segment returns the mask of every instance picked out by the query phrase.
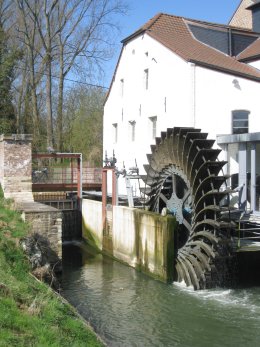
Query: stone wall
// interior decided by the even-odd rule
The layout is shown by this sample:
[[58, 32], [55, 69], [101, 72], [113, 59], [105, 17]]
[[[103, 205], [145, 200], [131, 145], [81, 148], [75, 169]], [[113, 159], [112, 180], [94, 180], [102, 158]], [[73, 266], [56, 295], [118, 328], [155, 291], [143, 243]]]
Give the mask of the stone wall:
[[21, 206], [21, 211], [23, 220], [29, 224], [32, 232], [37, 233], [44, 237], [49, 241], [51, 249], [60, 257], [62, 256], [62, 211], [52, 207], [42, 204], [34, 202], [33, 204], [25, 203]]
[[82, 206], [82, 219], [83, 237], [88, 243], [118, 260], [161, 280], [166, 281], [172, 281], [174, 268], [174, 231], [176, 224], [175, 218], [168, 216], [164, 217], [158, 214], [142, 210], [119, 206], [113, 206], [113, 212], [111, 229], [108, 236], [106, 230], [103, 230], [102, 221], [102, 203], [95, 201], [83, 199]]
[[31, 175], [31, 135], [14, 135], [16, 134], [9, 136], [0, 135], [0, 181], [5, 198], [12, 198], [16, 201], [25, 200], [33, 201]]

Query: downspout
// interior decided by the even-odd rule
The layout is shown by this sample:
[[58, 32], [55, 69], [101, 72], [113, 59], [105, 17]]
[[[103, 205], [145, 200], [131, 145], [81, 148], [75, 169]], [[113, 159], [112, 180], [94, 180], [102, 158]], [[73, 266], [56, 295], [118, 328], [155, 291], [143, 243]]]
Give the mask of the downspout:
[[189, 64], [191, 65], [191, 118], [194, 129], [196, 126], [196, 65], [193, 63]]
[[232, 56], [232, 30], [230, 27], [228, 30], [228, 36], [229, 34], [228, 39], [228, 49], [229, 53], [228, 51], [229, 56]]

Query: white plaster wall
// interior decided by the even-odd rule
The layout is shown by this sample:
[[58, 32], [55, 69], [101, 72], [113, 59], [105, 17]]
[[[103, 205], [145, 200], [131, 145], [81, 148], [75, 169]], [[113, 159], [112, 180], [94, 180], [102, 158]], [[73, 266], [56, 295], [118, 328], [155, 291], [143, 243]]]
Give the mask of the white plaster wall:
[[260, 69], [260, 60], [258, 60], [249, 64], [250, 65], [258, 69], [259, 71]]
[[[246, 79], [196, 66], [185, 61], [146, 34], [129, 42], [123, 49], [122, 53], [109, 96], [104, 109], [104, 150], [111, 156], [114, 149], [117, 160], [117, 166], [120, 170], [125, 164], [126, 169], [134, 165], [136, 160], [141, 174], [145, 173], [142, 165], [147, 163], [146, 153], [150, 153], [150, 145], [156, 142], [152, 137], [151, 121], [149, 117], [157, 116], [157, 136], [168, 128], [178, 126], [195, 126], [208, 133], [210, 138], [215, 139], [217, 134], [230, 134], [232, 125], [232, 110], [241, 109], [249, 110], [249, 128], [250, 132], [260, 131], [260, 124], [259, 120], [260, 108], [259, 98], [260, 92], [260, 84]], [[136, 121], [136, 133], [134, 143], [129, 136], [129, 121]], [[119, 194], [126, 194], [124, 178], [120, 177], [118, 181]], [[149, 88], [145, 91], [144, 84], [144, 69], [149, 69]], [[118, 138], [116, 144], [113, 140], [113, 123], [118, 123]], [[124, 88], [123, 95], [121, 95], [121, 80], [124, 80]], [[138, 182], [132, 181], [136, 189]], [[224, 152], [220, 159], [225, 159]], [[139, 111], [141, 104], [141, 114]]]
[[260, 131], [260, 124], [259, 120], [260, 108], [259, 98], [260, 88], [260, 84], [256, 82], [203, 68], [196, 67], [196, 89], [195, 93], [196, 97], [195, 118], [195, 126], [209, 133], [209, 138], [215, 139], [217, 134], [232, 134], [232, 110], [244, 109], [250, 111], [249, 118], [249, 132], [255, 132]]
[[[208, 138], [216, 139], [216, 136], [220, 134], [232, 134], [232, 111], [240, 109], [249, 110], [249, 132], [260, 132], [260, 124], [259, 120], [260, 108], [259, 98], [260, 92], [260, 84], [256, 82], [230, 75], [203, 68], [196, 67], [195, 80], [195, 114], [194, 118], [196, 127], [200, 128], [204, 131], [208, 132]], [[237, 172], [238, 164], [234, 156], [230, 163], [230, 173]], [[218, 159], [226, 160], [226, 154], [222, 151]]]
[[[147, 35], [144, 35], [128, 43], [123, 49], [122, 54], [109, 96], [104, 109], [104, 152], [106, 151], [110, 157], [114, 149], [117, 160], [117, 166], [120, 170], [125, 164], [126, 169], [135, 165], [135, 158], [140, 171], [144, 174], [143, 164], [147, 163], [146, 154], [150, 152], [150, 147], [155, 141], [152, 137], [152, 123], [149, 117], [157, 117], [157, 131], [156, 136], [160, 136], [161, 131], [165, 131], [167, 127], [171, 127], [180, 125], [189, 126], [191, 115], [191, 106], [188, 102], [191, 94], [190, 75], [190, 71], [186, 62], [174, 54], [169, 54], [169, 50]], [[129, 127], [130, 129], [129, 121], [136, 121], [136, 127], [135, 142], [130, 141]], [[145, 89], [144, 82], [144, 70], [149, 68], [149, 85], [148, 90]], [[113, 140], [113, 124], [118, 123], [118, 140], [116, 144]], [[124, 179], [119, 178], [119, 194], [126, 194]], [[124, 91], [121, 96], [121, 80], [124, 79]], [[179, 117], [185, 113], [185, 118]], [[189, 83], [187, 86], [187, 79]]]

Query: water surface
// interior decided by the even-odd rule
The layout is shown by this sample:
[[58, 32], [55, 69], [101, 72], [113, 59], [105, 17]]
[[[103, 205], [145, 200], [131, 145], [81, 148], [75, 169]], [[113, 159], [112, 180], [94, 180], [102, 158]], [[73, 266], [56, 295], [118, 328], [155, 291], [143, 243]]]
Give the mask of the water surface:
[[108, 346], [129, 347], [133, 346], [144, 347], [160, 346], [203, 347], [260, 347], [260, 287], [235, 290], [212, 290], [194, 291], [182, 285], [164, 284], [136, 271], [109, 258], [96, 253], [86, 246], [82, 247], [70, 244], [64, 246], [63, 261], [64, 268], [62, 280], [62, 295], [86, 318]]

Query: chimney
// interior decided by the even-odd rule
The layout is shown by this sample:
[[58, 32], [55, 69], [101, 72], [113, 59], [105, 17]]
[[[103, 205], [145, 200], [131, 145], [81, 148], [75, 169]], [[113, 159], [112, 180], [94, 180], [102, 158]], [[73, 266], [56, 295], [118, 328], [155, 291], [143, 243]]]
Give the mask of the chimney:
[[257, 1], [255, 0], [253, 5], [247, 7], [247, 9], [252, 11], [252, 30], [255, 32], [259, 32], [260, 34], [260, 1], [258, 0]]

